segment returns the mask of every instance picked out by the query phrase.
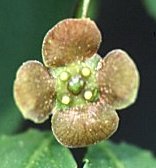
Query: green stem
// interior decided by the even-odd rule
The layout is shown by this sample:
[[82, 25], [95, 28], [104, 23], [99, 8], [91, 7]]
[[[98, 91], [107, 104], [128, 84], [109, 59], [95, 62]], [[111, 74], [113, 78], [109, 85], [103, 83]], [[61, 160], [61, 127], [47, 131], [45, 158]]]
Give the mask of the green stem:
[[81, 19], [82, 18], [86, 18], [87, 16], [87, 14], [89, 6], [90, 0], [83, 0], [82, 11]]
[[79, 18], [86, 18], [87, 16], [89, 5], [91, 0], [78, 0], [75, 10], [74, 15], [74, 17]]

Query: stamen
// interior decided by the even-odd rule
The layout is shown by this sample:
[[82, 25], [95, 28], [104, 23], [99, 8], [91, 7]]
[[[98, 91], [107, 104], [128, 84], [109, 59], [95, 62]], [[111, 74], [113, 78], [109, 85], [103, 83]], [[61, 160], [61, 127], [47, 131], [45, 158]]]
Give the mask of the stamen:
[[69, 73], [64, 71], [64, 73], [63, 71], [60, 75], [60, 79], [63, 81], [67, 81], [69, 78]]
[[84, 98], [87, 100], [91, 100], [93, 96], [93, 95], [92, 91], [88, 90], [84, 92]]
[[66, 105], [68, 105], [69, 104], [71, 100], [69, 96], [65, 95], [62, 97], [62, 98], [61, 102]]
[[89, 77], [91, 73], [91, 71], [88, 67], [84, 67], [83, 69], [82, 67], [81, 74], [85, 77]]

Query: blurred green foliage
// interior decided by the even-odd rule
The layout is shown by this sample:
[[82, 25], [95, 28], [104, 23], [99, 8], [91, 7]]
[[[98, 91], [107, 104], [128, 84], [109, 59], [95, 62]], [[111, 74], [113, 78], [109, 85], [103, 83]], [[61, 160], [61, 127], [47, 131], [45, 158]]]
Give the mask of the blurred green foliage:
[[35, 130], [29, 130], [28, 132], [14, 136], [0, 136], [0, 167], [3, 168], [77, 168], [76, 163], [69, 150], [66, 148], [62, 146], [57, 142], [56, 141], [51, 132], [42, 132]]
[[102, 142], [97, 144], [93, 146], [90, 146], [84, 160], [85, 162], [84, 168], [155, 168], [156, 166], [156, 160], [152, 153], [150, 151], [144, 150], [132, 145], [125, 143], [116, 144], [109, 141], [104, 141]]
[[72, 16], [76, 1], [77, 0], [68, 0], [64, 1], [60, 0], [18, 0], [14, 1], [10, 0], [0, 0], [0, 40], [1, 38], [0, 47], [0, 59], [1, 57], [0, 66], [0, 132], [10, 133], [15, 131], [14, 125], [16, 128], [18, 123], [22, 118], [17, 108], [14, 103], [12, 92], [13, 92], [13, 82], [15, 78], [16, 72], [18, 68], [21, 64], [27, 60], [37, 60], [42, 61], [41, 54], [41, 47], [43, 38], [46, 32], [55, 24], [59, 21], [65, 18]]
[[148, 13], [155, 19], [156, 19], [156, 0], [143, 0], [145, 7]]

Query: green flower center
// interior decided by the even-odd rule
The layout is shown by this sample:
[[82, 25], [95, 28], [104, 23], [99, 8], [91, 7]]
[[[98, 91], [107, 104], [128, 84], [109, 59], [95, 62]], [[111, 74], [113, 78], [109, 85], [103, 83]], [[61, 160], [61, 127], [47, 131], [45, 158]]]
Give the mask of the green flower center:
[[52, 69], [50, 71], [55, 78], [56, 80], [55, 86], [56, 92], [56, 101], [55, 108], [58, 110], [63, 110], [70, 107], [75, 107], [83, 105], [90, 102], [94, 102], [98, 100], [99, 96], [99, 90], [96, 78], [96, 70], [97, 64], [99, 61], [99, 56], [95, 56], [90, 59], [89, 59], [85, 62], [79, 62], [70, 64], [63, 67]]

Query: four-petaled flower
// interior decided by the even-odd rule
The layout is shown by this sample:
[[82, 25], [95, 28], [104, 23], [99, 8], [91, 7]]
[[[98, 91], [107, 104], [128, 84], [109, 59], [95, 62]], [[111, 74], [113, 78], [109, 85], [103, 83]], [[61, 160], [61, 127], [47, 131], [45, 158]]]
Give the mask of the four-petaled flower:
[[48, 32], [43, 41], [42, 52], [43, 60], [45, 67], [39, 61], [27, 61], [19, 68], [14, 85], [14, 95], [16, 102], [24, 117], [33, 121], [36, 123], [43, 123], [52, 113], [52, 130], [57, 140], [62, 144], [69, 147], [81, 147], [96, 143], [111, 136], [117, 130], [119, 119], [115, 109], [122, 109], [132, 104], [135, 100], [137, 95], [139, 84], [139, 74], [136, 66], [127, 53], [119, 49], [111, 51], [103, 60], [97, 53], [101, 40], [101, 34], [94, 22], [89, 19], [67, 19], [60, 22]]

